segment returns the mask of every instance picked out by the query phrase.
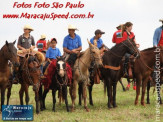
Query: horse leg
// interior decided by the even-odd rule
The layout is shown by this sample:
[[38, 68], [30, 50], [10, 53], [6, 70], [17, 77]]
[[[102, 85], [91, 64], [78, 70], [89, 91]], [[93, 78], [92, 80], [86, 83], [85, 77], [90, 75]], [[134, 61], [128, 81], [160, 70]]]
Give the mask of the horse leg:
[[149, 92], [150, 90], [150, 81], [148, 81], [147, 86], [147, 104], [150, 104]]
[[25, 100], [27, 106], [29, 102], [29, 98], [28, 87], [29, 87], [26, 83], [25, 88]]
[[55, 112], [55, 108], [56, 100], [56, 90], [53, 89], [52, 91], [53, 101], [53, 106], [52, 111]]
[[35, 96], [36, 108], [36, 112], [38, 115], [40, 111], [39, 102], [39, 93], [37, 89], [35, 92]]
[[139, 104], [138, 103], [138, 99], [140, 92], [140, 84], [142, 79], [139, 75], [136, 79], [136, 92], [135, 105]]
[[6, 89], [3, 85], [1, 88], [1, 112], [2, 110], [2, 105], [4, 105], [5, 97], [5, 91]]
[[112, 90], [111, 86], [110, 79], [105, 80], [106, 82], [107, 91], [108, 101], [108, 107], [109, 109], [113, 107], [111, 105], [111, 101], [112, 97], [111, 99], [112, 95], [111, 90], [112, 92], [111, 88]]
[[91, 81], [90, 84], [92, 85], [88, 86], [89, 94], [89, 101], [90, 105], [94, 106], [93, 105], [92, 92], [93, 84], [94, 86], [94, 81]]
[[123, 91], [127, 91], [126, 90], [122, 82], [122, 79], [119, 80], [119, 81], [122, 87]]
[[43, 110], [46, 109], [45, 104], [45, 100], [46, 96], [49, 91], [49, 89], [45, 89], [43, 93], [42, 100], [43, 106]]
[[68, 103], [67, 94], [67, 86], [66, 86], [61, 90], [63, 90], [62, 93], [63, 98], [64, 96], [66, 107], [68, 113], [69, 111]]
[[75, 79], [73, 82], [72, 90], [71, 88], [72, 92], [71, 91], [72, 96], [71, 98], [72, 100], [72, 111], [74, 111], [75, 103], [76, 96], [77, 82]]
[[117, 82], [113, 82], [113, 106], [114, 108], [117, 107], [116, 100], [116, 90]]
[[142, 92], [141, 101], [141, 105], [145, 106], [144, 100], [146, 88], [147, 80], [148, 82], [148, 77], [146, 77], [142, 83]]
[[79, 101], [79, 105], [82, 105], [82, 91], [83, 93], [82, 88], [82, 83], [77, 84], [79, 85], [78, 89]]
[[87, 99], [87, 84], [84, 82], [82, 86], [83, 90], [83, 94], [84, 102], [84, 108], [85, 108], [87, 112], [89, 112], [89, 108], [88, 110], [86, 99]]
[[8, 88], [7, 95], [7, 105], [9, 105], [9, 101], [11, 94], [11, 92], [12, 84], [11, 87]]
[[20, 105], [24, 105], [23, 101], [24, 91], [24, 86], [25, 85], [21, 84], [21, 88], [19, 92], [20, 104]]
[[40, 85], [39, 92], [39, 96], [40, 106], [41, 112], [43, 110], [43, 106], [42, 97], [42, 85]]

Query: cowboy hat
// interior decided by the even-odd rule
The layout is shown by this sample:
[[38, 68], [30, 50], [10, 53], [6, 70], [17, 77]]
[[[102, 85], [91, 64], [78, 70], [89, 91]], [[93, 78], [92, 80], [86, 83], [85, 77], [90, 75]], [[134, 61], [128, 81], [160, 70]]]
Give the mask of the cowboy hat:
[[72, 24], [68, 25], [68, 29], [77, 30], [79, 30], [74, 26], [76, 25], [70, 25]]
[[163, 22], [163, 19], [158, 20], [161, 22]]
[[45, 39], [46, 37], [46, 35], [44, 34], [42, 34], [40, 39]]
[[29, 25], [25, 25], [23, 29], [28, 29], [32, 31], [35, 30]]

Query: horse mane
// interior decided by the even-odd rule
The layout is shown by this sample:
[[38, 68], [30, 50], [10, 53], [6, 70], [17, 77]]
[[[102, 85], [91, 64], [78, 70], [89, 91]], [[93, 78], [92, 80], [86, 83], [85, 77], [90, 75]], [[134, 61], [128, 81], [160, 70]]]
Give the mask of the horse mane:
[[36, 55], [36, 57], [38, 60], [40, 64], [44, 62], [45, 61], [45, 57], [44, 56], [41, 52], [37, 51], [35, 57]]
[[142, 50], [143, 52], [150, 51], [156, 48], [157, 47], [152, 47]]

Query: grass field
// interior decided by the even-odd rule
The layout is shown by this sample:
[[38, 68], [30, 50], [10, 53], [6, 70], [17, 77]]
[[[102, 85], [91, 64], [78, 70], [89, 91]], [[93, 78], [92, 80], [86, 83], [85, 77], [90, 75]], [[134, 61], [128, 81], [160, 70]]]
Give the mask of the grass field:
[[[156, 120], [156, 109], [155, 105], [156, 97], [154, 92], [154, 94], [152, 93], [153, 89], [153, 87], [150, 92], [150, 96], [151, 104], [144, 107], [140, 105], [140, 96], [139, 99], [139, 105], [135, 107], [134, 102], [136, 93], [132, 88], [128, 91], [124, 92], [123, 93], [121, 85], [118, 83], [117, 92], [117, 108], [113, 108], [109, 110], [107, 107], [107, 97], [104, 97], [104, 95], [103, 84], [95, 85], [94, 84], [93, 93], [94, 106], [90, 106], [88, 103], [88, 106], [91, 112], [86, 112], [83, 108], [83, 106], [79, 106], [78, 103], [78, 98], [77, 96], [76, 103], [76, 108], [75, 112], [66, 112], [65, 104], [63, 102], [61, 106], [58, 105], [58, 98], [57, 101], [56, 108], [56, 112], [52, 112], [52, 97], [51, 90], [48, 94], [46, 100], [46, 108], [48, 108], [44, 111], [42, 111], [38, 116], [35, 112], [35, 107], [34, 92], [32, 91], [32, 87], [30, 87], [30, 100], [29, 104], [34, 105], [34, 121], [39, 122], [68, 122], [66, 121], [74, 122], [87, 121], [92, 122], [94, 121], [99, 122], [108, 121], [106, 122], [113, 121], [120, 121], [122, 122], [127, 121], [132, 122], [130, 121], [147, 122], [152, 122]], [[12, 93], [10, 101], [10, 104], [19, 105], [19, 93], [20, 85], [13, 85]], [[160, 120], [163, 122], [163, 106], [162, 104], [160, 109], [161, 113], [160, 117], [161, 116]], [[71, 106], [71, 102], [69, 94], [68, 97], [69, 106]], [[126, 87], [126, 82], [127, 81], [123, 80], [125, 85]]]

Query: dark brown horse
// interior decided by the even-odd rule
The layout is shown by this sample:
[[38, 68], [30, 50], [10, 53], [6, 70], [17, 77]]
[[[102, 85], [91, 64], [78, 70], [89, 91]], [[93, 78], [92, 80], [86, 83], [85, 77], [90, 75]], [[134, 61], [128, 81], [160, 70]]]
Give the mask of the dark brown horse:
[[[108, 102], [108, 108], [111, 108], [113, 104], [113, 107], [117, 107], [116, 100], [116, 90], [117, 82], [119, 79], [119, 70], [117, 70], [116, 67], [119, 67], [123, 56], [126, 54], [124, 53], [130, 53], [132, 55], [136, 56], [140, 53], [139, 52], [132, 38], [130, 41], [129, 39], [128, 39], [123, 42], [115, 46], [110, 50], [106, 52], [105, 53], [103, 57], [103, 62], [104, 68], [101, 69], [101, 73], [104, 80], [105, 86], [107, 88]], [[106, 68], [106, 67], [110, 67], [111, 68]], [[113, 93], [112, 90], [112, 86], [113, 88]], [[113, 68], [114, 66], [115, 68]]]
[[41, 72], [40, 68], [40, 64], [37, 58], [35, 57], [37, 56], [34, 56], [27, 54], [26, 57], [22, 58], [21, 61], [22, 62], [20, 67], [19, 69], [20, 77], [21, 75], [20, 80], [21, 88], [19, 92], [20, 102], [21, 105], [23, 105], [23, 96], [25, 91], [26, 98], [25, 96], [26, 105], [28, 105], [29, 101], [29, 97], [28, 90], [29, 86], [33, 85], [33, 90], [35, 93], [36, 108], [36, 112], [38, 115], [39, 111], [39, 94], [40, 80], [40, 76]]
[[2, 109], [2, 105], [4, 105], [5, 95], [5, 91], [9, 81], [10, 71], [9, 64], [8, 66], [8, 61], [13, 62], [11, 63], [15, 66], [19, 66], [19, 64], [17, 58], [17, 50], [14, 45], [16, 41], [12, 42], [14, 43], [8, 43], [6, 40], [6, 44], [1, 48], [0, 53], [0, 58], [1, 56], [0, 61], [0, 81], [1, 97], [1, 111]]
[[163, 47], [154, 47], [146, 49], [142, 51], [141, 50], [140, 59], [137, 59], [134, 64], [134, 70], [136, 81], [136, 94], [135, 105], [139, 104], [138, 103], [138, 99], [140, 92], [140, 86], [142, 82], [142, 92], [141, 101], [141, 105], [145, 106], [145, 104], [144, 99], [146, 86], [149, 79], [149, 77], [154, 70], [154, 67], [157, 59], [159, 58], [160, 65], [162, 65], [163, 63]]

